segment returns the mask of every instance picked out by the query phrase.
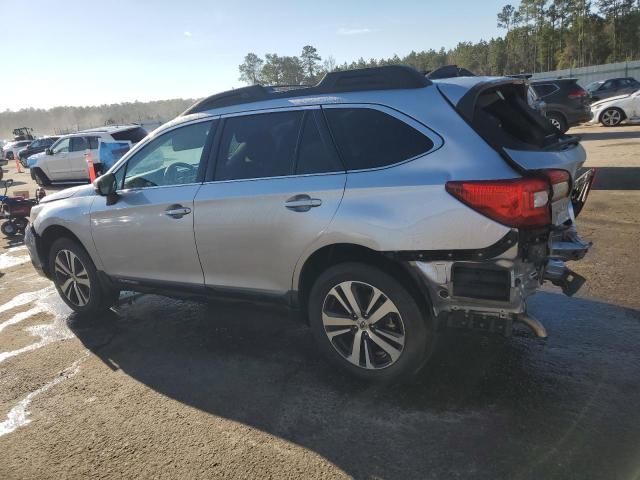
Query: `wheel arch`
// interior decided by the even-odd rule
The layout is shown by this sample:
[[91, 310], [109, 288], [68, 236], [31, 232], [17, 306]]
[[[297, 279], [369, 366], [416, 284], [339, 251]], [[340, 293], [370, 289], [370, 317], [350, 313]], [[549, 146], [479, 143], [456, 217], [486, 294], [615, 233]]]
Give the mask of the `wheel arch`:
[[397, 260], [390, 255], [361, 245], [350, 243], [334, 243], [320, 248], [313, 252], [304, 262], [294, 283], [297, 295], [296, 302], [302, 312], [306, 313], [310, 291], [315, 281], [322, 272], [335, 265], [348, 262], [357, 262], [373, 266], [391, 275], [404, 286], [415, 299], [420, 307], [425, 313], [430, 314], [432, 310], [430, 305], [429, 294], [425, 286], [420, 281], [407, 263]]
[[42, 261], [43, 268], [48, 278], [52, 273], [48, 271], [49, 259], [49, 253], [52, 245], [57, 239], [65, 237], [77, 242], [87, 253], [91, 259], [89, 251], [77, 235], [75, 235], [69, 228], [56, 224], [46, 227], [40, 236], [38, 248], [40, 257]]
[[620, 112], [621, 114], [621, 121], [627, 119], [627, 115], [623, 109], [617, 106], [611, 106], [603, 109], [600, 113], [598, 118], [598, 122], [602, 124], [602, 117], [605, 112], [609, 110], [616, 110]]

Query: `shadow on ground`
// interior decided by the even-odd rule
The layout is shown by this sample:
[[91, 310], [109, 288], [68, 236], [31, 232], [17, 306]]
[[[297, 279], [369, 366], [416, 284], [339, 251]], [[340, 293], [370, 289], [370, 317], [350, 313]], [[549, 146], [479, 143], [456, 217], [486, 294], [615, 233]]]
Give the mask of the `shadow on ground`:
[[477, 334], [444, 334], [428, 368], [408, 384], [374, 385], [358, 382], [335, 371], [320, 358], [307, 327], [275, 312], [234, 305], [206, 305], [146, 296], [112, 315], [86, 323], [71, 318], [70, 325], [82, 342], [113, 369], [119, 369], [158, 392], [208, 413], [243, 423], [311, 449], [356, 478], [633, 478], [640, 463], [640, 349], [640, 312], [593, 301], [543, 293], [532, 299], [529, 309], [546, 323], [551, 337], [545, 342], [521, 330], [511, 339], [490, 338]]
[[[581, 139], [586, 141], [597, 140], [607, 140], [630, 139], [636, 139], [640, 140], [640, 131], [634, 130], [625, 131], [601, 129], [600, 130], [591, 132], [575, 132]], [[616, 128], [633, 127], [634, 125], [632, 124], [624, 124]]]
[[640, 167], [598, 167], [596, 170], [596, 177], [592, 188], [596, 190], [640, 190]]

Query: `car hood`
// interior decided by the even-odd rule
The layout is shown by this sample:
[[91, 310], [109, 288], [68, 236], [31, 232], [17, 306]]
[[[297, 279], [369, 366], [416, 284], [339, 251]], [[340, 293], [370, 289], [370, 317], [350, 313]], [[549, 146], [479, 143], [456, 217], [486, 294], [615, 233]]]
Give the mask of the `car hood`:
[[30, 169], [33, 165], [35, 165], [38, 160], [46, 155], [46, 153], [45, 152], [41, 152], [36, 154], [30, 155], [27, 159], [27, 165]]
[[80, 197], [91, 196], [95, 195], [95, 187], [91, 184], [69, 188], [52, 194], [47, 194], [39, 203], [47, 203], [58, 200], [66, 199], [72, 197]]
[[611, 102], [623, 99], [630, 97], [630, 94], [623, 94], [625, 95], [620, 95], [612, 97], [607, 98], [596, 102], [591, 103], [591, 107], [597, 107], [608, 103]]

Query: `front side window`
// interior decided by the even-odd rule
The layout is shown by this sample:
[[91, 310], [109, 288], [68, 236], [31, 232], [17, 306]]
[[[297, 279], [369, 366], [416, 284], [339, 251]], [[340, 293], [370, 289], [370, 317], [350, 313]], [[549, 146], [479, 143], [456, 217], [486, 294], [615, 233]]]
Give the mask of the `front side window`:
[[153, 140], [128, 160], [125, 166], [123, 189], [190, 184], [196, 182], [204, 148], [210, 131], [214, 124], [213, 120], [189, 125], [172, 130]]
[[302, 117], [302, 111], [290, 111], [231, 117], [226, 119], [220, 145], [215, 175], [215, 180], [230, 180], [260, 178], [289, 175], [292, 173], [294, 158]]
[[56, 144], [52, 147], [52, 152], [54, 155], [56, 154], [69, 152], [69, 147], [70, 141], [69, 137], [61, 140]]
[[391, 165], [417, 156], [427, 152], [432, 149], [434, 144], [430, 139], [414, 128], [400, 120], [381, 111], [368, 108], [328, 108], [324, 110], [332, 134], [339, 152], [347, 170], [355, 170], [373, 168]]

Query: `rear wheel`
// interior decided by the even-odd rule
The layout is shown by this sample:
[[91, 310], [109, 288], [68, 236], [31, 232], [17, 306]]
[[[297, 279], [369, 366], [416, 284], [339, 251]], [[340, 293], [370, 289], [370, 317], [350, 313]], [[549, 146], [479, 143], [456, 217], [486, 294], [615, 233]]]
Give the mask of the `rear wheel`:
[[425, 362], [433, 348], [434, 331], [431, 317], [420, 309], [415, 299], [404, 286], [393, 277], [372, 266], [356, 263], [345, 263], [330, 268], [319, 276], [312, 288], [309, 298], [309, 317], [312, 331], [321, 350], [330, 361], [354, 375], [367, 379], [390, 380], [416, 373]]
[[609, 127], [613, 127], [618, 125], [624, 120], [624, 115], [623, 111], [617, 108], [608, 108], [602, 112], [600, 117], [600, 121], [604, 126]]
[[53, 243], [49, 255], [49, 268], [56, 288], [63, 301], [73, 310], [82, 314], [94, 313], [106, 310], [114, 303], [115, 296], [105, 291], [100, 284], [95, 266], [83, 247], [75, 241], [68, 238], [60, 238]]
[[565, 133], [568, 129], [567, 121], [565, 119], [563, 115], [556, 112], [550, 112], [546, 114], [549, 120], [560, 132]]

